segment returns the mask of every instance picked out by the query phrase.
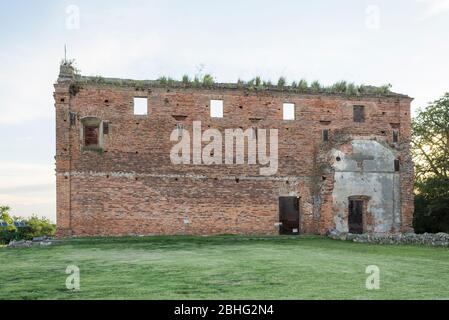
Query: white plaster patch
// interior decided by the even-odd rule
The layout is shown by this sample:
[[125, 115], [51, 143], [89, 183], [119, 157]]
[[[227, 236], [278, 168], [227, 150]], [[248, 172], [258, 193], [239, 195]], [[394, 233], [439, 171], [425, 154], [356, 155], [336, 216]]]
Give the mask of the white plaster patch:
[[391, 232], [398, 223], [398, 219], [400, 203], [398, 188], [399, 184], [397, 180], [397, 175], [394, 171], [394, 161], [396, 157], [394, 150], [389, 149], [378, 142], [373, 140], [354, 140], [352, 143], [352, 154], [346, 154], [339, 150], [333, 149], [330, 154], [334, 157], [339, 157], [340, 161], [334, 162], [333, 166], [335, 171], [334, 180], [334, 187], [332, 195], [335, 215], [334, 220], [336, 230], [340, 232], [348, 232], [347, 212], [349, 204], [349, 197], [354, 196], [365, 196], [370, 198], [367, 204], [367, 212], [372, 215], [373, 219], [372, 231], [379, 233]]

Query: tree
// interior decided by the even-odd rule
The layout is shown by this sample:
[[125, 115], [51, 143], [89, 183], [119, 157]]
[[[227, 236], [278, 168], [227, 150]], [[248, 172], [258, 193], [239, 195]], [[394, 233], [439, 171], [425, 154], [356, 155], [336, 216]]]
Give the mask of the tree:
[[417, 232], [449, 232], [449, 93], [446, 93], [442, 98], [432, 103], [424, 110], [419, 109], [417, 114], [412, 123], [413, 128], [412, 137], [412, 152], [415, 165], [415, 214], [414, 225]]
[[5, 206], [0, 206], [0, 220], [4, 221], [5, 222], [9, 225], [13, 224], [13, 220], [9, 214], [10, 208], [11, 207]]
[[[31, 240], [35, 237], [48, 236], [54, 236], [56, 232], [56, 225], [49, 220], [45, 218], [41, 218], [34, 216], [27, 218], [11, 217], [9, 213], [11, 207], [5, 206], [0, 206], [0, 220], [7, 223], [7, 226], [0, 226], [0, 244], [6, 244], [13, 240]], [[20, 221], [25, 223], [25, 226], [17, 228], [14, 224], [14, 221]]]
[[7, 223], [7, 227], [5, 227], [6, 230], [12, 232], [16, 231], [16, 227], [14, 225], [14, 218], [10, 216], [9, 211], [12, 209], [8, 206], [0, 206], [0, 220]]
[[56, 232], [56, 225], [52, 224], [48, 219], [44, 218], [40, 218], [34, 215], [33, 216], [23, 220], [26, 226], [18, 230], [19, 238], [21, 239], [30, 240], [35, 237], [50, 236], [54, 236]]
[[14, 221], [10, 214], [9, 215], [10, 207], [6, 206], [0, 206], [0, 219], [4, 222], [6, 222], [7, 226], [4, 226], [0, 227], [0, 244], [4, 244], [9, 242], [10, 240], [14, 239], [15, 231], [16, 233], [16, 228], [14, 225]]

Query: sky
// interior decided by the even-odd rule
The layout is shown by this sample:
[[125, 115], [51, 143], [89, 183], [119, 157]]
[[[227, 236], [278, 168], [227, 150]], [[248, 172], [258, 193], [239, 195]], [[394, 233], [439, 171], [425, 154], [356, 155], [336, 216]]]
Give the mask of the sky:
[[391, 83], [394, 91], [407, 94], [415, 99], [412, 106], [415, 111], [449, 92], [449, 0], [340, 0], [278, 0], [229, 0], [225, 1], [199, 0], [144, 1], [134, 0], [120, 1], [0, 0], [0, 205], [10, 205], [15, 216], [43, 216], [55, 221], [55, 123], [53, 90], [66, 44], [68, 58], [76, 60], [77, 67], [86, 75], [140, 79], [155, 79], [163, 75], [181, 79], [183, 74], [195, 75], [200, 70], [213, 74], [217, 82], [234, 82], [238, 79], [250, 79], [258, 75], [276, 82], [281, 75], [290, 81], [302, 79], [317, 80], [326, 85], [342, 80], [363, 84], [380, 85]]

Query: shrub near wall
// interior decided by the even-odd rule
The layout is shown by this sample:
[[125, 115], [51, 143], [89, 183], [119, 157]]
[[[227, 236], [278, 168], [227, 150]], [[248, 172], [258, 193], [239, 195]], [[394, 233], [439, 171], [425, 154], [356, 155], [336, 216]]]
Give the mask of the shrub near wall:
[[[33, 238], [46, 236], [51, 237], [55, 235], [56, 231], [56, 225], [49, 220], [45, 218], [40, 218], [36, 216], [33, 216], [29, 218], [22, 219], [12, 218], [9, 214], [10, 208], [6, 206], [0, 206], [0, 218], [2, 221], [7, 223], [7, 226], [0, 227], [0, 244], [7, 244], [11, 241], [16, 240], [32, 240]], [[14, 226], [14, 220], [24, 222], [25, 226], [18, 228]]]

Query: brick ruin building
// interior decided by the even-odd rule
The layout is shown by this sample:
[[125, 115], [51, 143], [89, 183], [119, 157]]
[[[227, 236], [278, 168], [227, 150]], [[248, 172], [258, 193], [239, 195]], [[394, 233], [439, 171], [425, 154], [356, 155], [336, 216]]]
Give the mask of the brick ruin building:
[[[411, 231], [413, 211], [413, 169], [409, 146], [411, 130], [410, 104], [412, 99], [407, 96], [388, 92], [383, 94], [367, 91], [356, 96], [332, 93], [302, 91], [290, 87], [278, 88], [273, 86], [259, 90], [240, 84], [214, 84], [202, 86], [179, 82], [139, 81], [78, 76], [70, 65], [62, 65], [58, 80], [55, 85], [56, 129], [57, 222], [59, 236], [214, 234], [324, 234], [330, 231], [361, 233], [391, 233]], [[278, 172], [270, 176], [260, 176], [260, 165], [202, 165], [172, 164], [169, 153], [175, 143], [169, 140], [174, 129], [192, 131], [193, 121], [201, 121], [203, 130], [213, 128], [223, 131], [228, 128], [250, 129], [257, 134], [258, 129], [278, 128]], [[212, 102], [222, 107], [222, 117], [211, 117]], [[144, 104], [143, 114], [135, 114], [136, 103]], [[288, 121], [284, 119], [287, 107], [293, 112]]]

